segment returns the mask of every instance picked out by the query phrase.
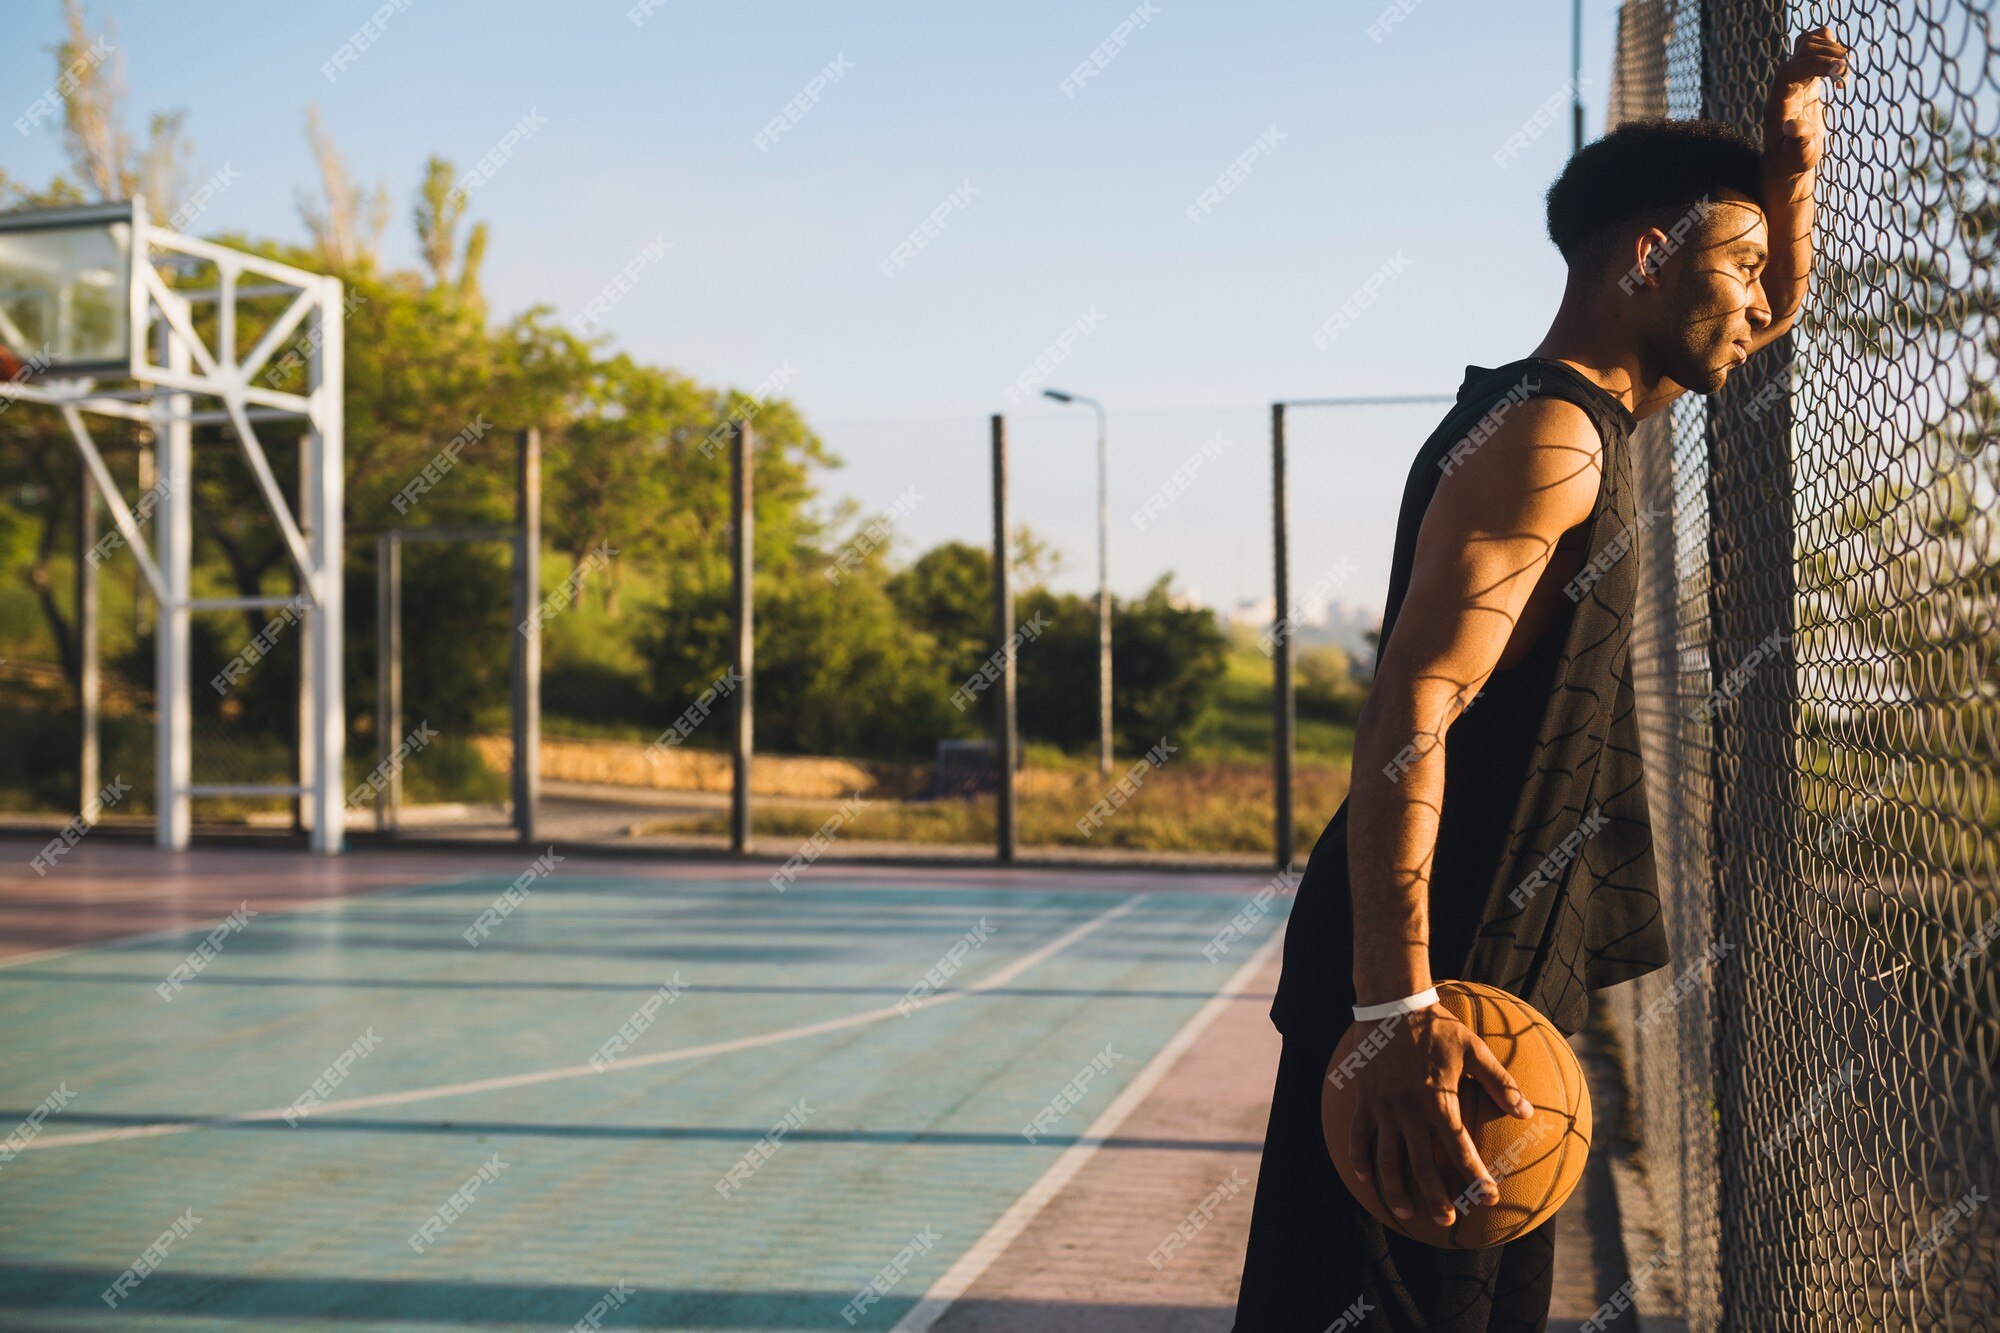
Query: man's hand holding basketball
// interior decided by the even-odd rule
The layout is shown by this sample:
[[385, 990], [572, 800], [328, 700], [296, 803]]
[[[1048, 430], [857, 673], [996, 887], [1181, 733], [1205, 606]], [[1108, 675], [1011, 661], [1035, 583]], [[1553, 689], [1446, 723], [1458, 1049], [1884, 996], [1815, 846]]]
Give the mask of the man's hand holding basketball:
[[1355, 1112], [1350, 1127], [1349, 1153], [1357, 1176], [1374, 1182], [1384, 1201], [1400, 1218], [1412, 1217], [1417, 1195], [1438, 1224], [1448, 1226], [1456, 1220], [1451, 1203], [1465, 1188], [1449, 1186], [1439, 1168], [1438, 1155], [1451, 1163], [1467, 1185], [1477, 1183], [1479, 1200], [1489, 1204], [1499, 1199], [1497, 1184], [1475, 1148], [1461, 1116], [1461, 1083], [1472, 1079], [1504, 1111], [1526, 1118], [1534, 1113], [1516, 1083], [1485, 1042], [1440, 1004], [1407, 1016], [1375, 1021], [1383, 1031], [1380, 1046], [1354, 1076]]

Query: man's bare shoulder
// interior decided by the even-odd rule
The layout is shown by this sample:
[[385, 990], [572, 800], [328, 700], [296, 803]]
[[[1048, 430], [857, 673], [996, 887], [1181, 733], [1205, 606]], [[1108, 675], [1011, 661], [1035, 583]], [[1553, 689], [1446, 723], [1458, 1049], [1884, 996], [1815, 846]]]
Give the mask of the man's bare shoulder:
[[1560, 397], [1535, 396], [1513, 404], [1506, 414], [1489, 424], [1482, 438], [1469, 450], [1456, 444], [1425, 516], [1425, 528], [1431, 527], [1434, 514], [1462, 535], [1545, 536], [1550, 540], [1587, 521], [1596, 503], [1603, 464], [1603, 441], [1593, 420], [1581, 406]]
[[1403, 608], [1382, 648], [1376, 686], [1403, 690], [1405, 699], [1446, 693], [1451, 699], [1470, 698], [1506, 654], [1542, 576], [1566, 535], [1587, 523], [1596, 503], [1603, 447], [1594, 423], [1582, 408], [1559, 398], [1536, 397], [1521, 401], [1435, 489], [1420, 523]]

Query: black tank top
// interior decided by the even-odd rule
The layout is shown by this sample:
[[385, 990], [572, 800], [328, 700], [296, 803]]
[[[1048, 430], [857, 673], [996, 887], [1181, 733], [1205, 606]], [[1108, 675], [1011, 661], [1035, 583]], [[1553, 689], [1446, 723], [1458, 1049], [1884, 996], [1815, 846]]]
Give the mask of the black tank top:
[[[1433, 978], [1484, 981], [1530, 1001], [1567, 1035], [1583, 1027], [1587, 992], [1660, 968], [1670, 961], [1656, 886], [1629, 656], [1637, 561], [1636, 526], [1665, 516], [1636, 502], [1628, 447], [1636, 419], [1618, 399], [1563, 362], [1531, 356], [1492, 369], [1469, 365], [1454, 406], [1420, 449], [1410, 471], [1400, 510], [1380, 643], [1386, 644], [1409, 584], [1421, 519], [1441, 478], [1510, 403], [1536, 396], [1558, 396], [1589, 413], [1604, 442], [1603, 466], [1573, 604], [1517, 663], [1493, 675], [1447, 730], [1445, 790], [1429, 887], [1430, 962]], [[1309, 857], [1288, 925], [1272, 1020], [1286, 1036], [1329, 1038], [1350, 1022], [1354, 995], [1346, 803], [1344, 799]]]

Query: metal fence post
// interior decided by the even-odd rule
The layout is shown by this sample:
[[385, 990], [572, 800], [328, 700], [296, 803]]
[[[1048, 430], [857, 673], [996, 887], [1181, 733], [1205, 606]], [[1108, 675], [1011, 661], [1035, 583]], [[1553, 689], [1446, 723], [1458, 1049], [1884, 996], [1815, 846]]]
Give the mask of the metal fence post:
[[731, 849], [738, 854], [751, 849], [751, 780], [754, 745], [754, 507], [753, 503], [755, 438], [752, 424], [747, 418], [736, 425], [732, 458], [731, 517], [734, 668], [741, 681], [732, 699], [734, 728], [732, 770]]
[[[1707, 405], [1708, 549], [1713, 788], [1712, 830], [1716, 855], [1711, 948], [1731, 950], [1710, 969], [1714, 982], [1713, 1069], [1718, 1112], [1718, 1238], [1720, 1316], [1723, 1327], [1763, 1327], [1797, 1307], [1798, 1293], [1825, 1279], [1809, 1265], [1818, 1209], [1796, 1183], [1764, 1168], [1760, 1151], [1791, 1110], [1769, 1098], [1767, 1063], [1775, 1051], [1831, 1050], [1845, 1035], [1831, 1010], [1848, 986], [1831, 984], [1808, 1009], [1774, 998], [1764, 962], [1787, 949], [1785, 919], [1800, 895], [1798, 779], [1797, 580], [1794, 562], [1791, 371], [1792, 341], [1789, 334], [1741, 367]], [[1787, 7], [1778, 0], [1738, 0], [1729, 6], [1702, 6], [1701, 56], [1703, 112], [1759, 140], [1768, 73], [1786, 48]], [[1751, 677], [1739, 677], [1742, 664], [1762, 661]]]
[[1288, 497], [1286, 447], [1286, 404], [1279, 402], [1272, 404], [1271, 423], [1273, 493], [1274, 643], [1273, 746], [1275, 805], [1275, 863], [1280, 870], [1289, 870], [1295, 857], [1294, 776], [1295, 754], [1295, 700], [1293, 647], [1289, 617]]
[[539, 779], [541, 624], [535, 613], [540, 599], [541, 527], [540, 439], [538, 428], [528, 428], [517, 433], [517, 526], [515, 570], [516, 634], [514, 645], [513, 700], [513, 784], [514, 822], [520, 842], [536, 840], [540, 784]]
[[1017, 693], [1015, 669], [1014, 620], [1008, 552], [1008, 482], [1005, 416], [995, 413], [991, 418], [993, 501], [993, 600], [994, 632], [1001, 668], [995, 700], [997, 744], [996, 856], [1006, 863], [1015, 858], [1017, 827], [1015, 776], [1017, 747], [1016, 726]]
[[96, 494], [87, 463], [79, 460], [78, 525], [76, 579], [77, 618], [76, 625], [79, 677], [79, 812], [87, 814], [100, 789], [100, 652], [99, 635], [100, 609], [98, 568], [93, 556], [97, 538], [97, 513]]
[[1317, 398], [1296, 398], [1273, 402], [1271, 420], [1272, 452], [1272, 508], [1274, 599], [1272, 636], [1273, 688], [1274, 861], [1280, 870], [1290, 870], [1296, 858], [1296, 652], [1290, 583], [1287, 431], [1290, 407], [1344, 407], [1454, 403], [1453, 395], [1367, 395]]
[[375, 821], [377, 832], [397, 830], [400, 820], [401, 788], [400, 768], [388, 763], [401, 733], [402, 719], [401, 558], [402, 530], [392, 529], [377, 538], [377, 758], [387, 779], [375, 792]]

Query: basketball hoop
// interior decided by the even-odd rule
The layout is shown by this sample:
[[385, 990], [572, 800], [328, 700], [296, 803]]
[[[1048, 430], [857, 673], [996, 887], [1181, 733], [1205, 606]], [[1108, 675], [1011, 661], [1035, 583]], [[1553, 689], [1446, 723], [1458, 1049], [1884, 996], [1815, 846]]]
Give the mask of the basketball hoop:
[[[151, 224], [143, 198], [114, 203], [0, 214], [0, 406], [22, 400], [59, 412], [91, 486], [100, 496], [159, 607], [154, 651], [159, 741], [156, 762], [157, 842], [177, 850], [188, 845], [194, 799], [254, 795], [302, 798], [313, 848], [339, 852], [344, 834], [341, 572], [343, 411], [341, 365], [343, 304], [338, 280]], [[298, 781], [272, 784], [202, 783], [193, 772], [191, 630], [194, 615], [290, 604], [280, 593], [214, 599], [196, 593], [191, 559], [193, 430], [200, 424], [227, 425], [306, 595], [310, 651], [302, 693]], [[89, 427], [96, 417], [136, 423], [151, 430], [164, 495], [150, 540], [141, 534]], [[297, 502], [283, 492], [259, 434], [263, 421], [292, 421], [301, 433], [301, 481]], [[255, 381], [281, 352], [307, 371], [299, 392]]]
[[143, 224], [143, 209], [133, 201], [0, 215], [0, 379], [15, 381], [47, 377], [130, 377], [133, 372], [133, 239], [136, 222]]

